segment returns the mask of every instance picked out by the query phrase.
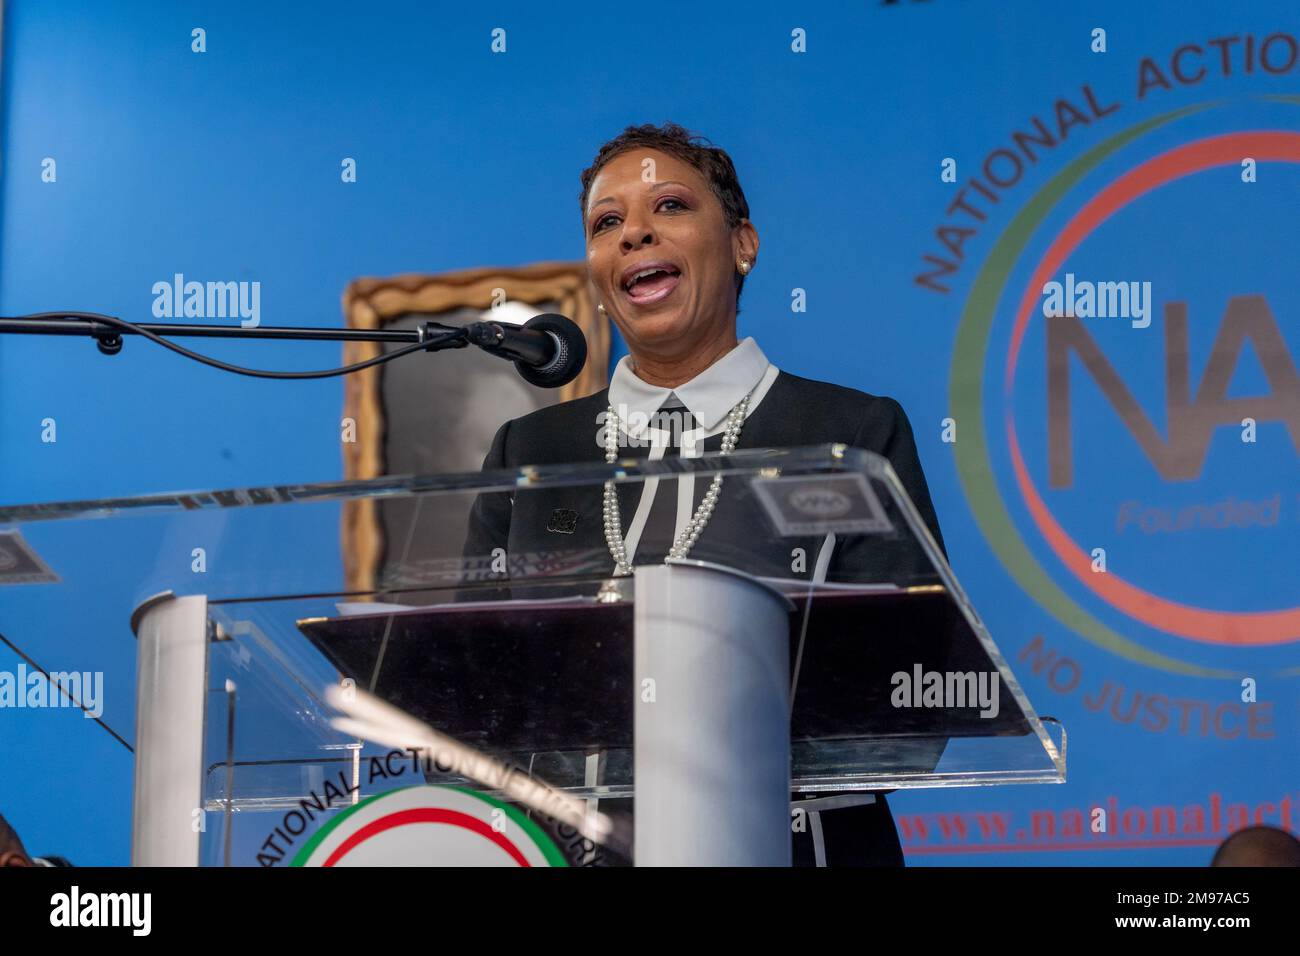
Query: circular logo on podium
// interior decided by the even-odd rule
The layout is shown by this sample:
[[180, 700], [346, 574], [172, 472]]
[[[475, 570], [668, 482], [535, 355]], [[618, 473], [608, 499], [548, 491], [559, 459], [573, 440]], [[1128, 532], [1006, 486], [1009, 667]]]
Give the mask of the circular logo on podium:
[[828, 519], [841, 517], [849, 513], [852, 508], [853, 502], [847, 496], [828, 488], [814, 487], [805, 489], [797, 489], [791, 492], [789, 499], [791, 505], [803, 514], [818, 518]]
[[468, 789], [443, 786], [412, 786], [372, 796], [342, 812], [322, 827], [294, 858], [292, 866], [567, 866], [562, 853], [538, 826], [516, 808]]

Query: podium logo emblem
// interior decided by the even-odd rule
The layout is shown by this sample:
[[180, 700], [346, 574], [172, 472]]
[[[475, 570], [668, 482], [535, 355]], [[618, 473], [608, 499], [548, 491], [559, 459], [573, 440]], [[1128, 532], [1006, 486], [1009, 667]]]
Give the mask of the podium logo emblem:
[[414, 786], [375, 795], [342, 812], [326, 823], [298, 853], [291, 865], [297, 867], [376, 866], [486, 866], [525, 867], [567, 866], [564, 856], [543, 830], [516, 807], [464, 788], [441, 786]]
[[811, 518], [837, 518], [848, 514], [853, 504], [849, 497], [832, 489], [809, 489], [793, 491], [787, 499], [792, 507]]
[[781, 536], [787, 537], [825, 534], [831, 532], [842, 534], [890, 533], [893, 528], [866, 477], [860, 473], [812, 477], [799, 475], [753, 480], [753, 488], [761, 504]]
[[23, 539], [17, 530], [0, 532], [0, 584], [58, 583], [60, 579], [31, 548]]

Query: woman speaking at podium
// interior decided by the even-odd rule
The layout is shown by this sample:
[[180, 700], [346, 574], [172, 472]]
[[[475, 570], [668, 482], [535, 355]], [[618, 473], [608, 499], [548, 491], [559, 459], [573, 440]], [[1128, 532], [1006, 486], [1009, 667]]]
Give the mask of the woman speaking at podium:
[[[617, 364], [608, 388], [591, 396], [545, 408], [502, 425], [483, 464], [485, 469], [598, 460], [637, 454], [692, 456], [748, 448], [794, 447], [840, 442], [886, 456], [940, 547], [942, 540], [908, 420], [896, 401], [796, 376], [774, 367], [753, 338], [737, 339], [737, 312], [744, 281], [758, 264], [759, 238], [730, 156], [676, 125], [630, 127], [601, 147], [591, 167], [581, 173], [581, 199], [589, 275], [598, 297], [598, 311], [615, 324], [631, 352]], [[614, 573], [625, 574], [636, 564], [698, 554], [705, 539], [714, 542], [710, 557], [734, 548], [750, 571], [756, 559], [753, 525], [728, 525], [717, 486], [698, 488], [695, 502], [667, 493], [639, 508], [640, 484], [606, 485], [603, 502], [587, 487], [576, 488], [571, 507], [538, 513], [538, 520], [522, 521], [507, 494], [482, 495], [471, 517], [466, 554], [486, 555], [499, 546], [516, 555], [560, 546], [606, 548]], [[817, 824], [793, 835], [795, 865], [903, 865], [900, 842], [883, 794], [850, 794], [820, 805]], [[898, 553], [885, 548], [861, 548], [840, 573], [889, 576]], [[662, 431], [647, 453], [644, 428], [667, 412], [687, 425]], [[776, 553], [785, 573], [789, 577], [789, 548]]]

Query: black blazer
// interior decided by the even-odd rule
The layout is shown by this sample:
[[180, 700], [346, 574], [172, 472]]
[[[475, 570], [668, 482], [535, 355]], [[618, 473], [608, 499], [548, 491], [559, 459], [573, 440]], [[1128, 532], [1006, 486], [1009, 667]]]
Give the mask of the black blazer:
[[[759, 405], [745, 422], [736, 448], [784, 448], [839, 442], [878, 453], [888, 459], [942, 551], [943, 541], [906, 414], [895, 400], [780, 372]], [[522, 555], [544, 567], [547, 553], [588, 554], [592, 570], [613, 570], [604, 535], [601, 487], [584, 486], [480, 495], [473, 506], [464, 552], [467, 558], [482, 558], [504, 547], [512, 565]], [[607, 389], [588, 397], [551, 406], [502, 424], [483, 463], [484, 470], [604, 460], [604, 449], [597, 441], [609, 401]], [[755, 521], [765, 522], [745, 488], [724, 481], [715, 511], [689, 557], [735, 565], [749, 572], [791, 578], [791, 547], [806, 544], [808, 576], [823, 538], [798, 540], [758, 531]], [[883, 793], [874, 804], [824, 812], [821, 823], [828, 865], [903, 865], [897, 832]], [[908, 537], [852, 536], [838, 540], [828, 575], [831, 580], [905, 580], [928, 573], [929, 563]], [[648, 524], [632, 563], [661, 561], [671, 544], [671, 530], [661, 522], [658, 535]], [[617, 485], [625, 532], [643, 487], [636, 482]], [[812, 865], [816, 855], [811, 834], [805, 830], [792, 836], [795, 865]], [[620, 448], [621, 457], [646, 457], [649, 448]], [[704, 442], [706, 453], [720, 449], [721, 434]], [[709, 482], [696, 480], [697, 504]], [[517, 576], [510, 593], [521, 596]], [[469, 600], [485, 595], [465, 592]], [[676, 493], [669, 496], [675, 514]]]
[[[943, 540], [907, 417], [899, 404], [892, 399], [780, 372], [760, 404], [746, 419], [736, 448], [785, 448], [839, 442], [887, 457], [941, 550]], [[557, 551], [589, 553], [596, 564], [612, 566], [604, 539], [601, 489], [593, 484], [578, 487], [480, 495], [472, 510], [464, 554], [482, 557], [501, 547], [510, 555], [542, 555]], [[587, 397], [545, 408], [501, 425], [483, 463], [484, 470], [605, 460], [597, 439], [608, 403], [608, 389]], [[725, 479], [716, 509], [689, 556], [737, 566], [752, 573], [792, 578], [790, 552], [797, 541], [755, 531], [755, 520], [766, 523], [745, 491], [729, 494]], [[929, 562], [907, 541], [857, 537], [838, 541], [828, 576], [833, 580], [903, 578], [926, 571]], [[634, 557], [635, 564], [662, 560], [672, 542], [648, 529]], [[617, 486], [625, 532], [642, 490], [639, 482]], [[622, 457], [646, 457], [649, 448], [632, 446], [619, 450]], [[706, 453], [719, 450], [722, 438], [717, 434], [704, 443]], [[809, 566], [821, 543], [820, 538], [808, 541]], [[696, 480], [696, 502], [701, 499], [709, 482]], [[567, 512], [568, 521], [556, 521], [556, 512]]]

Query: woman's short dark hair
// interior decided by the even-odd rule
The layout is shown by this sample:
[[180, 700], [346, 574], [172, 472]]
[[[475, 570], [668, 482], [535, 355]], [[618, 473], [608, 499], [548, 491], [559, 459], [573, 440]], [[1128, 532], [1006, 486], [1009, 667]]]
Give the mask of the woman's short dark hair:
[[[601, 146], [591, 166], [581, 173], [580, 204], [585, 234], [587, 205], [592, 182], [601, 169], [617, 156], [636, 149], [653, 149], [676, 157], [689, 164], [703, 175], [722, 207], [727, 225], [733, 228], [749, 217], [749, 208], [731, 159], [727, 152], [700, 135], [692, 133], [678, 124], [669, 122], [660, 127], [652, 124], [629, 126], [620, 134]], [[737, 302], [744, 283], [744, 276], [737, 274]]]

